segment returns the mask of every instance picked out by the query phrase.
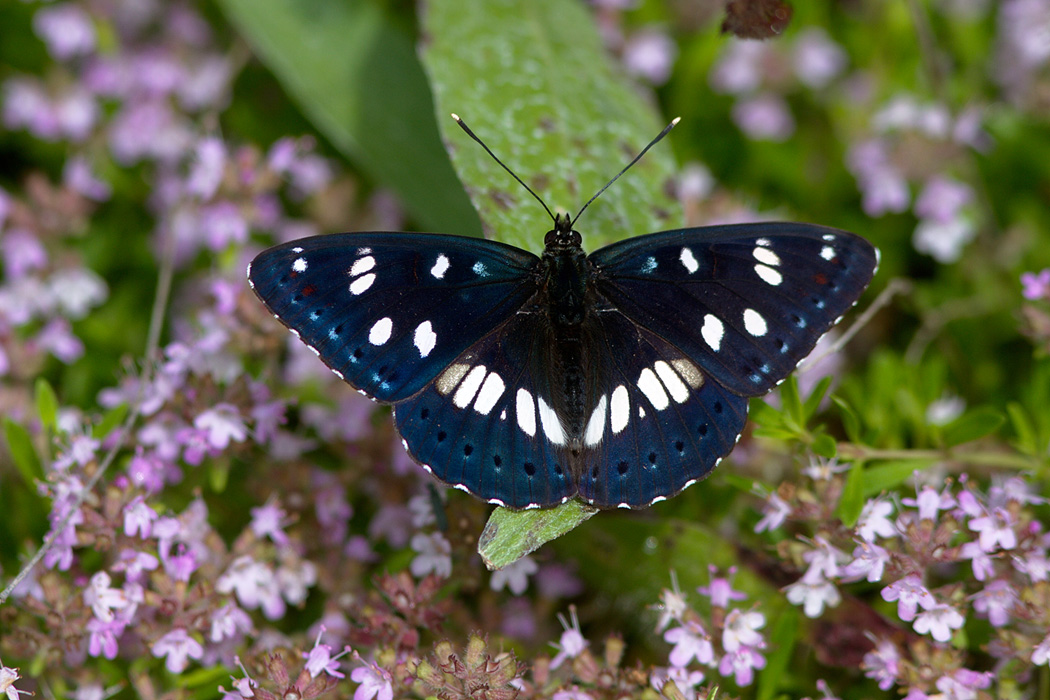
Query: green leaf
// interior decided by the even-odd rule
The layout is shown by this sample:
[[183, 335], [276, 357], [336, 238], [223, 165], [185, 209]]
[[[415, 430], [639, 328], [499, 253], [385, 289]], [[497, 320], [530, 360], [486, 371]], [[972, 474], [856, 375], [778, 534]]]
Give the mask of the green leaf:
[[893, 461], [866, 468], [864, 474], [864, 481], [862, 491], [864, 497], [868, 498], [893, 489], [906, 481], [917, 471], [921, 471], [933, 464], [934, 460], [930, 459], [923, 460], [913, 459]]
[[[551, 210], [575, 213], [633, 157], [665, 125], [605, 50], [587, 6], [577, 0], [493, 0], [471, 4], [469, 13], [460, 0], [425, 0], [422, 5], [424, 43], [420, 55], [431, 81], [439, 113], [457, 112], [490, 149], [544, 199]], [[666, 141], [649, 153], [588, 209], [578, 227], [587, 250], [633, 235], [680, 226], [680, 205], [672, 199], [667, 187], [676, 170]], [[545, 211], [449, 118], [438, 119], [452, 150], [452, 159], [481, 215], [487, 236], [537, 252], [552, 224]]]
[[832, 436], [822, 433], [815, 436], [814, 440], [811, 446], [812, 451], [818, 455], [827, 459], [834, 459], [837, 455], [837, 442]]
[[29, 433], [22, 425], [6, 417], [3, 420], [3, 429], [8, 449], [17, 468], [26, 484], [31, 487], [35, 484], [37, 480], [43, 478], [43, 470]]
[[807, 421], [816, 414], [833, 380], [832, 376], [827, 376], [819, 381], [805, 401], [803, 405], [803, 415]]
[[35, 383], [35, 400], [37, 413], [41, 421], [42, 425], [47, 432], [52, 433], [56, 430], [58, 409], [59, 405], [56, 394], [50, 384], [43, 378], [38, 378]]
[[1017, 402], [1010, 402], [1006, 407], [1013, 427], [1017, 436], [1016, 445], [1018, 449], [1030, 455], [1034, 455], [1038, 451], [1035, 428], [1021, 404]]
[[1005, 418], [999, 411], [989, 407], [979, 407], [968, 411], [944, 428], [943, 435], [945, 444], [950, 447], [973, 441], [995, 432], [1005, 422]]
[[837, 405], [840, 410], [840, 416], [846, 434], [852, 442], [860, 442], [860, 424], [859, 419], [856, 413], [845, 399], [832, 395], [831, 400]]
[[102, 440], [109, 436], [112, 432], [122, 424], [128, 414], [129, 408], [128, 404], [120, 404], [105, 413], [100, 421], [92, 429], [92, 437]]
[[791, 375], [780, 385], [779, 394], [785, 413], [795, 425], [801, 428], [805, 425], [805, 417], [802, 402], [798, 390], [797, 378], [793, 375]]
[[862, 510], [864, 502], [863, 486], [865, 470], [862, 462], [855, 462], [847, 476], [836, 514], [846, 527], [853, 527], [857, 521]]
[[477, 217], [452, 169], [437, 130], [431, 94], [410, 37], [390, 20], [374, 0], [347, 2], [304, 2], [300, 0], [219, 0], [222, 9], [321, 132], [349, 158], [378, 181], [394, 189], [415, 220], [429, 230], [478, 236], [480, 229]]
[[478, 551], [487, 567], [491, 570], [504, 568], [539, 548], [543, 544], [564, 534], [596, 514], [598, 510], [579, 501], [573, 500], [553, 508], [515, 511], [507, 508], [498, 508], [493, 511], [479, 539]]
[[792, 658], [798, 637], [799, 617], [797, 610], [793, 608], [788, 608], [776, 617], [768, 638], [768, 642], [773, 651], [767, 656], [766, 668], [759, 674], [756, 700], [771, 700], [783, 686], [782, 681]]

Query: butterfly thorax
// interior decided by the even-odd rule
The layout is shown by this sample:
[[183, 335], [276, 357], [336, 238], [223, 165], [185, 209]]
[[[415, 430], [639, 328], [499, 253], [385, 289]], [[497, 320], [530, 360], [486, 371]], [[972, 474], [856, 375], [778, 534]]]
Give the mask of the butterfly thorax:
[[547, 233], [541, 265], [541, 297], [550, 322], [550, 364], [557, 380], [553, 382], [557, 395], [551, 397], [557, 413], [564, 421], [563, 428], [571, 443], [578, 443], [583, 431], [587, 408], [584, 339], [587, 317], [594, 292], [591, 267], [583, 250], [579, 233], [571, 229], [571, 221], [558, 215], [555, 229]]

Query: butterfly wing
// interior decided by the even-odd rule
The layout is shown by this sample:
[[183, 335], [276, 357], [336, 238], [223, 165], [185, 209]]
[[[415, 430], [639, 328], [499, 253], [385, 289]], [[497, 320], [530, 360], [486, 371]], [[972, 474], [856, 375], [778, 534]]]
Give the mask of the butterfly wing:
[[471, 345], [514, 314], [535, 293], [537, 284], [531, 272], [540, 259], [525, 251], [489, 240], [446, 235], [399, 233], [355, 233], [310, 237], [274, 247], [259, 254], [247, 269], [250, 285], [269, 310], [296, 334], [340, 377], [372, 398], [384, 402], [399, 402], [419, 392]]
[[588, 257], [597, 268], [596, 285], [599, 294], [638, 326], [664, 339], [726, 389], [742, 396], [759, 396], [769, 391], [811, 352], [819, 338], [855, 303], [871, 279], [877, 265], [877, 251], [867, 241], [851, 233], [813, 225], [793, 223], [756, 223], [675, 230], [634, 238], [599, 249]]
[[540, 507], [561, 503], [576, 494], [576, 486], [569, 470], [565, 434], [552, 407], [556, 382], [552, 381], [554, 339], [545, 313], [540, 308], [527, 306], [458, 356], [425, 390], [395, 406], [395, 423], [411, 456], [441, 481], [488, 501], [515, 508]]
[[578, 490], [581, 498], [599, 507], [643, 507], [672, 496], [705, 476], [732, 450], [746, 423], [748, 400], [731, 392], [714, 380], [676, 346], [636, 323], [618, 310], [606, 308], [591, 316], [587, 333], [589, 353], [597, 359], [590, 366], [589, 406], [581, 438]]

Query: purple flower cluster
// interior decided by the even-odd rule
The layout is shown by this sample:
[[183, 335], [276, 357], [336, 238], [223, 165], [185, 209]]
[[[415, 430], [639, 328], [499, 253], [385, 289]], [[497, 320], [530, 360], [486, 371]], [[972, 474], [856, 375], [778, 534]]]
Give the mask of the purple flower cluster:
[[690, 606], [685, 596], [678, 588], [677, 579], [672, 576], [672, 588], [662, 591], [657, 632], [662, 632], [664, 640], [674, 645], [669, 655], [670, 666], [653, 673], [652, 684], [658, 690], [662, 690], [665, 683], [673, 681], [678, 690], [687, 697], [697, 697], [697, 688], [707, 677], [702, 667], [715, 668], [722, 677], [732, 678], [738, 686], [748, 686], [754, 681], [755, 671], [765, 667], [766, 640], [760, 631], [766, 624], [766, 616], [753, 605], [749, 608], [736, 607], [735, 603], [745, 599], [746, 595], [732, 588], [730, 580], [736, 569], [731, 567], [726, 576], [719, 576], [716, 568], [711, 566], [709, 585], [698, 587], [696, 592], [705, 597], [711, 613], [705, 618]]
[[[913, 700], [937, 696], [938, 691], [950, 697], [977, 697], [961, 694], [962, 687], [974, 691], [989, 687], [993, 674], [967, 668], [968, 659], [962, 654], [940, 654], [971, 619], [987, 621], [994, 639], [986, 649], [999, 662], [1048, 663], [1050, 608], [1035, 602], [1044, 599], [1050, 583], [1050, 536], [1034, 511], [1046, 502], [1019, 477], [998, 480], [985, 494], [965, 479], [938, 488], [928, 483], [918, 488], [915, 498], [876, 497], [867, 501], [854, 528], [845, 528], [828, 519], [816, 534], [791, 547], [791, 556], [807, 565], [801, 577], [785, 589], [789, 602], [801, 606], [806, 617], [819, 618], [843, 602], [841, 588], [862, 581], [878, 585], [878, 599], [870, 603], [891, 625], [912, 631], [911, 636], [868, 631], [873, 647], [864, 654], [862, 668], [885, 690], [897, 686]], [[793, 503], [777, 494], [771, 494], [757, 531], [773, 530], [819, 516], [799, 498]]]

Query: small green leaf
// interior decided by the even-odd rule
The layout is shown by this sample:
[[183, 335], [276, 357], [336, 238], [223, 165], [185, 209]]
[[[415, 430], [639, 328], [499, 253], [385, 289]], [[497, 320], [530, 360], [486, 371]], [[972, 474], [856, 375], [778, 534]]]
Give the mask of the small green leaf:
[[944, 428], [943, 435], [945, 444], [950, 447], [973, 441], [995, 432], [1005, 421], [1005, 417], [997, 410], [990, 407], [979, 407], [968, 411]]
[[898, 460], [865, 468], [862, 492], [865, 499], [895, 488], [907, 480], [917, 471], [922, 471], [931, 465], [935, 460]]
[[1022, 405], [1016, 402], [1010, 402], [1006, 407], [1017, 438], [1015, 443], [1019, 450], [1033, 456], [1038, 451], [1035, 428]]
[[840, 418], [843, 424], [846, 434], [852, 442], [861, 442], [859, 418], [856, 413], [846, 400], [836, 396], [832, 396], [831, 400], [837, 405], [840, 410]]
[[102, 441], [109, 436], [111, 432], [121, 425], [127, 416], [129, 409], [128, 404], [120, 404], [104, 414], [102, 418], [92, 429], [92, 437]]
[[756, 481], [724, 470], [718, 473], [723, 481], [732, 487], [748, 494], [753, 494]]
[[568, 532], [597, 513], [598, 509], [588, 506], [577, 500], [573, 500], [553, 508], [517, 511], [500, 507], [493, 511], [479, 539], [478, 551], [489, 570], [501, 569], [529, 554], [545, 543]]
[[799, 394], [797, 381], [793, 374], [781, 384], [779, 394], [785, 412], [791, 419], [796, 424], [800, 427], [805, 426], [805, 417], [802, 402]]
[[20, 424], [6, 417], [3, 420], [3, 429], [9, 451], [15, 464], [26, 484], [32, 487], [38, 479], [43, 478], [43, 472], [39, 458], [36, 452], [29, 432]]
[[799, 617], [797, 610], [793, 608], [787, 608], [778, 616], [769, 634], [768, 642], [773, 651], [767, 657], [766, 667], [759, 675], [757, 692], [756, 696], [757, 700], [769, 700], [776, 697], [792, 658], [798, 637]]
[[804, 419], [808, 421], [812, 416], [816, 414], [832, 382], [832, 376], [827, 376], [819, 381], [805, 401], [803, 407], [804, 415]]
[[836, 513], [845, 526], [852, 527], [857, 521], [863, 508], [864, 500], [863, 485], [865, 469], [862, 462], [856, 462], [848, 473], [841, 498]]
[[811, 449], [818, 455], [827, 459], [834, 459], [837, 455], [837, 442], [832, 436], [822, 433], [815, 436]]
[[46, 431], [52, 433], [56, 430], [57, 422], [57, 416], [59, 404], [55, 393], [53, 389], [46, 379], [38, 378], [35, 384], [35, 400], [37, 412], [42, 424]]

